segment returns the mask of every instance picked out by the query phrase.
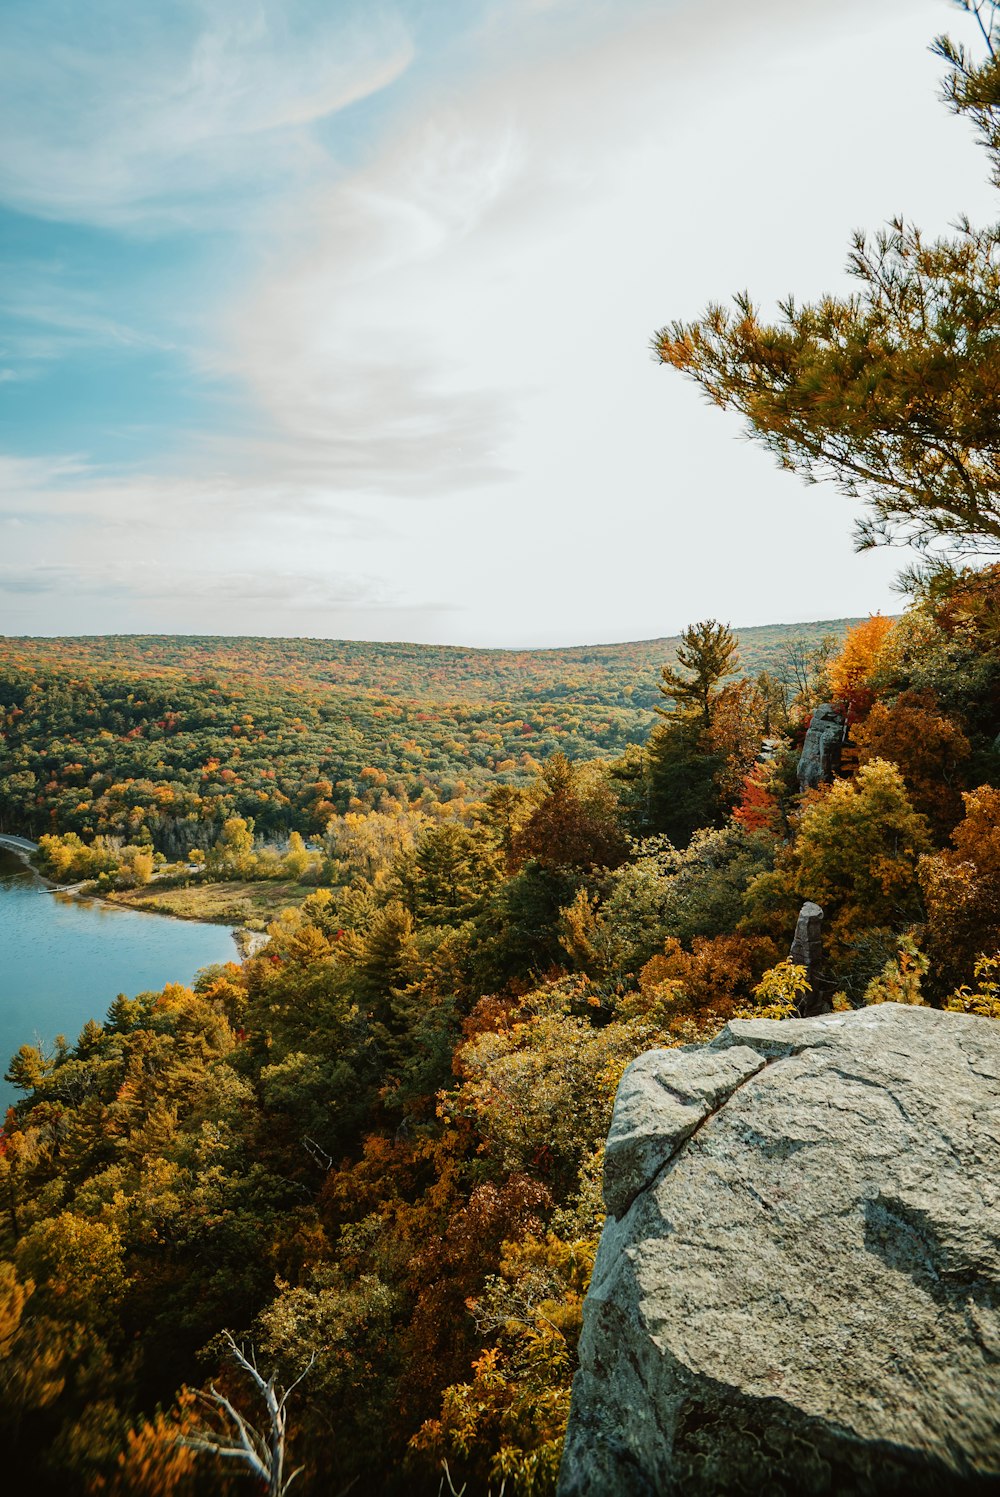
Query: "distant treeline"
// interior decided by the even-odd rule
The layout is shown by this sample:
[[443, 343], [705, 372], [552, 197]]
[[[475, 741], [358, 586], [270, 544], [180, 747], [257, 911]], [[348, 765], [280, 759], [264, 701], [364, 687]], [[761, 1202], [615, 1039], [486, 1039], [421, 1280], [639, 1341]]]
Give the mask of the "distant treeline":
[[[617, 756], [649, 735], [660, 667], [674, 657], [677, 640], [528, 652], [324, 640], [113, 636], [101, 638], [0, 639], [0, 829], [36, 836], [54, 831], [146, 841], [170, 857], [211, 845], [225, 819], [252, 818], [259, 838], [321, 832], [333, 814], [406, 805], [450, 805], [456, 812], [495, 783], [524, 783], [556, 751], [574, 761]], [[823, 638], [842, 638], [849, 621], [748, 629], [741, 635], [742, 669], [748, 678], [765, 670], [792, 685]]]

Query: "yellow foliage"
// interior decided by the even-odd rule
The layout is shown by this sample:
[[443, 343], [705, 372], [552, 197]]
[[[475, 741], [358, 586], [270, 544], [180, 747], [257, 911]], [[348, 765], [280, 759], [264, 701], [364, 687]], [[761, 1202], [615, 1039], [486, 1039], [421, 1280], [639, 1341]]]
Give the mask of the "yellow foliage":
[[472, 1382], [453, 1385], [444, 1391], [440, 1418], [427, 1421], [411, 1442], [411, 1451], [435, 1457], [442, 1465], [491, 1483], [511, 1484], [523, 1497], [547, 1497], [554, 1492], [569, 1409], [570, 1385], [582, 1320], [582, 1307], [596, 1252], [597, 1238], [568, 1242], [550, 1232], [544, 1237], [505, 1244], [499, 1274], [488, 1278], [482, 1296], [469, 1304], [481, 1333], [496, 1339], [472, 1362]]
[[738, 1010], [737, 1017], [744, 1018], [782, 1020], [796, 1016], [798, 999], [807, 991], [809, 985], [806, 967], [785, 959], [764, 973], [760, 981], [753, 990], [754, 1004]]
[[951, 994], [944, 1006], [948, 1011], [960, 1012], [1000, 1020], [1000, 953], [991, 957], [982, 956], [976, 961], [974, 969], [977, 985], [974, 990], [965, 984]]
[[864, 688], [880, 654], [894, 627], [893, 620], [880, 614], [874, 614], [848, 631], [839, 654], [829, 662], [827, 669], [832, 697], [836, 700], [851, 700]]
[[928, 957], [919, 950], [911, 936], [907, 935], [900, 938], [896, 957], [888, 961], [880, 974], [869, 982], [864, 992], [862, 1002], [867, 1006], [892, 1002], [914, 1006], [924, 1006], [921, 990], [921, 981], [929, 966]]

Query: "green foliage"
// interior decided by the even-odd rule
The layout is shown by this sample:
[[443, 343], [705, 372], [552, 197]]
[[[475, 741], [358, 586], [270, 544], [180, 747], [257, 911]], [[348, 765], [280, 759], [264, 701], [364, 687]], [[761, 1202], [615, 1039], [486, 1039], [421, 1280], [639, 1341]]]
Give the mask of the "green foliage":
[[743, 896], [751, 879], [773, 867], [775, 840], [768, 833], [748, 832], [732, 821], [725, 828], [696, 831], [686, 849], [678, 852], [666, 838], [651, 838], [637, 844], [633, 858], [614, 877], [601, 907], [599, 921], [591, 939], [603, 955], [608, 970], [618, 975], [637, 971], [672, 935], [688, 946], [696, 937], [712, 937], [733, 932], [741, 916]]
[[1000, 292], [995, 230], [976, 230], [964, 223], [954, 236], [927, 243], [919, 231], [898, 218], [873, 238], [856, 234], [847, 265], [859, 288], [851, 298], [826, 297], [815, 303], [782, 302], [780, 323], [763, 322], [748, 295], [737, 295], [733, 313], [712, 305], [699, 322], [675, 324], [657, 334], [654, 345], [661, 359], [693, 377], [716, 404], [742, 412], [752, 433], [787, 467], [815, 479], [833, 477], [850, 497], [864, 497], [870, 513], [855, 526], [860, 547], [904, 541], [924, 547], [936, 540], [967, 546], [1000, 539], [1000, 511], [996, 499], [1000, 420], [996, 358]]
[[745, 899], [748, 929], [777, 930], [775, 914], [783, 926], [794, 925], [795, 914], [803, 899], [815, 900], [825, 911], [824, 933], [830, 954], [838, 965], [849, 961], [851, 942], [861, 932], [872, 927], [909, 928], [921, 915], [917, 870], [920, 857], [930, 850], [931, 842], [926, 820], [912, 809], [901, 775], [894, 765], [875, 759], [861, 768], [853, 781], [842, 780], [808, 798], [800, 818], [795, 841], [780, 851], [774, 872], [761, 874], [749, 885]]
[[[333, 816], [432, 812], [443, 805], [453, 817], [496, 785], [527, 785], [545, 760], [558, 751], [575, 761], [619, 754], [644, 742], [659, 698], [655, 674], [681, 641], [670, 639], [560, 651], [488, 651], [343, 641], [114, 636], [105, 638], [0, 639], [0, 828], [31, 836], [73, 833], [89, 846], [100, 835], [151, 846], [173, 860], [210, 849], [228, 817], [254, 821], [257, 843], [282, 845], [292, 832], [319, 839]], [[745, 671], [752, 676], [766, 670], [784, 680], [786, 642], [843, 632], [849, 620], [812, 625], [747, 629], [740, 638]], [[335, 860], [345, 827], [338, 827], [327, 853]]]
[[699, 718], [704, 727], [709, 726], [711, 704], [720, 682], [737, 671], [739, 666], [738, 641], [727, 626], [710, 619], [690, 626], [683, 631], [676, 653], [680, 670], [666, 665], [661, 670], [660, 692], [680, 710]]
[[647, 750], [648, 763], [647, 778], [646, 823], [648, 829], [665, 835], [677, 846], [684, 847], [698, 828], [720, 823], [724, 813], [716, 779], [724, 764], [722, 755], [713, 753], [706, 745], [702, 729], [695, 723], [680, 717], [657, 724], [650, 737]]
[[[198, 1385], [241, 1399], [224, 1332], [246, 1340], [286, 1387], [316, 1355], [291, 1407], [289, 1442], [304, 1497], [327, 1490], [331, 1473], [370, 1492], [436, 1497], [445, 1460], [457, 1487], [541, 1496], [553, 1492], [587, 1280], [602, 1219], [600, 1160], [616, 1086], [627, 1062], [649, 1046], [698, 1042], [732, 1016], [783, 1017], [794, 1011], [804, 972], [784, 960], [802, 897], [819, 898], [827, 910], [827, 951], [853, 1002], [936, 997], [976, 1014], [993, 1014], [997, 790], [970, 790], [949, 851], [936, 853], [907, 789], [931, 806], [937, 767], [952, 766], [974, 781], [992, 714], [997, 575], [988, 569], [931, 581], [865, 672], [855, 728], [865, 765], [845, 757], [844, 779], [802, 800], [791, 785], [792, 748], [753, 764], [770, 713], [799, 741], [812, 684], [796, 701], [754, 681], [715, 682], [701, 707], [661, 719], [648, 753], [636, 743], [612, 765], [550, 745], [543, 766], [496, 767], [449, 780], [426, 759], [404, 781], [344, 731], [344, 773], [315, 759], [303, 685], [291, 718], [275, 695], [266, 733], [237, 716], [240, 756], [208, 754], [216, 719], [144, 788], [122, 777], [100, 813], [136, 828], [129, 844], [62, 825], [49, 764], [16, 791], [55, 821], [50, 856], [71, 859], [122, 853], [181, 838], [217, 873], [290, 880], [301, 903], [274, 915], [266, 945], [243, 963], [207, 969], [190, 989], [118, 997], [73, 1043], [21, 1047], [8, 1073], [23, 1095], [0, 1134], [0, 1362], [11, 1481], [64, 1493], [188, 1497], [239, 1489], [216, 1463], [182, 1443], [200, 1421]], [[142, 742], [124, 718], [93, 733], [110, 755]], [[267, 645], [319, 673], [318, 641]], [[931, 661], [952, 695], [920, 696], [914, 676]], [[648, 832], [654, 805], [680, 825], [676, 842]], [[754, 778], [731, 819], [732, 780]], [[192, 683], [190, 711], [222, 687]], [[15, 732], [17, 755], [50, 729]], [[250, 763], [267, 799], [245, 797]], [[891, 745], [900, 767], [868, 752]]]
[[498, 881], [500, 874], [500, 854], [492, 838], [480, 829], [473, 829], [454, 822], [444, 822], [425, 830], [411, 850], [395, 862], [395, 875], [403, 901], [417, 919], [425, 923], [451, 925], [468, 918], [479, 910], [487, 893]]

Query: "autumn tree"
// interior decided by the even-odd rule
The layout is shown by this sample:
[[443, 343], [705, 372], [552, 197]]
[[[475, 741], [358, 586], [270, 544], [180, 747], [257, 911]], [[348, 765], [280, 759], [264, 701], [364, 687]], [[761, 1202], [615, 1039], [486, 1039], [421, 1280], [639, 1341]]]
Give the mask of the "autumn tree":
[[[659, 688], [662, 694], [682, 712], [697, 717], [704, 728], [709, 726], [711, 716], [710, 708], [721, 682], [739, 669], [738, 641], [729, 628], [712, 618], [689, 626], [682, 633], [675, 657], [682, 670], [666, 665], [662, 667]], [[668, 709], [656, 708], [662, 715]]]
[[547, 868], [575, 868], [618, 867], [627, 857], [627, 845], [620, 823], [614, 798], [605, 784], [588, 777], [586, 770], [572, 766], [564, 755], [556, 754], [548, 761], [542, 773], [542, 797], [539, 804], [512, 838], [512, 857], [518, 865], [530, 859]]
[[1000, 951], [1000, 789], [984, 786], [965, 795], [965, 815], [954, 831], [952, 848], [921, 860], [920, 879], [927, 906], [927, 942], [933, 965], [933, 976], [939, 987], [955, 986], [971, 979], [978, 956], [992, 957]]
[[[732, 311], [714, 303], [694, 322], [675, 321], [653, 337], [658, 358], [692, 378], [713, 403], [744, 415], [751, 435], [775, 455], [781, 465], [812, 480], [833, 479], [848, 496], [865, 500], [867, 511], [855, 526], [859, 549], [889, 542], [975, 551], [1000, 549], [1000, 263], [997, 228], [977, 229], [962, 219], [953, 235], [932, 241], [898, 217], [875, 236], [855, 235], [847, 266], [857, 288], [849, 297], [828, 295], [811, 304], [785, 299], [775, 322], [765, 318], [747, 293], [736, 296]], [[979, 22], [987, 54], [981, 63], [944, 37], [935, 46], [949, 67], [944, 97], [951, 108], [972, 118], [990, 157], [995, 182], [1000, 182], [1000, 59], [997, 54], [998, 8], [993, 0], [958, 0]]]
[[880, 614], [874, 614], [849, 629], [839, 652], [828, 661], [826, 669], [832, 700], [845, 703], [852, 714], [864, 714], [871, 704], [873, 694], [869, 681], [881, 650], [892, 631], [894, 621]]
[[933, 692], [903, 692], [894, 703], [876, 702], [865, 721], [854, 730], [862, 765], [876, 758], [891, 761], [900, 769], [915, 808], [925, 815], [939, 834], [947, 835], [962, 815], [961, 791], [964, 773], [971, 754], [969, 742], [960, 728], [937, 710]]
[[673, 936], [688, 946], [696, 938], [731, 934], [740, 918], [744, 891], [752, 879], [773, 866], [775, 843], [771, 837], [730, 822], [720, 829], [704, 829], [695, 833], [685, 851], [676, 850], [665, 837], [652, 837], [637, 845], [635, 857], [614, 875], [590, 935], [603, 971], [620, 979], [626, 972], [635, 972]]
[[252, 871], [254, 854], [254, 820], [240, 817], [230, 817], [225, 820], [218, 838], [207, 859], [207, 865], [210, 871], [221, 877], [245, 877]]
[[736, 1002], [749, 999], [754, 984], [777, 955], [776, 946], [765, 937], [726, 934], [710, 938], [699, 936], [692, 941], [690, 951], [685, 950], [676, 936], [667, 937], [661, 952], [651, 957], [639, 973], [639, 996], [629, 995], [619, 1001], [619, 1009], [634, 1014], [657, 1015], [667, 1030], [680, 1017], [701, 1017], [708, 1021], [722, 1021], [732, 1016]]
[[739, 681], [721, 684], [739, 668], [738, 641], [727, 626], [710, 619], [685, 628], [676, 654], [680, 669], [663, 666], [659, 689], [675, 708], [656, 707], [661, 720], [654, 728], [647, 745], [646, 829], [665, 833], [678, 845], [684, 845], [698, 828], [718, 823], [737, 797], [739, 788], [759, 749], [766, 713], [764, 695], [754, 683]]
[[769, 704], [757, 682], [741, 680], [729, 683], [720, 690], [712, 706], [711, 719], [707, 732], [707, 746], [722, 761], [715, 775], [715, 783], [724, 805], [729, 808], [738, 800], [745, 778], [755, 765], [764, 736]]
[[799, 904], [806, 898], [820, 903], [827, 915], [823, 934], [834, 962], [849, 965], [853, 940], [867, 929], [904, 930], [921, 917], [917, 869], [920, 857], [932, 848], [927, 821], [913, 809], [900, 772], [892, 763], [874, 759], [859, 770], [854, 780], [842, 780], [808, 800], [799, 822], [797, 838], [780, 852], [775, 870], [761, 874], [747, 887], [745, 926], [790, 938]]

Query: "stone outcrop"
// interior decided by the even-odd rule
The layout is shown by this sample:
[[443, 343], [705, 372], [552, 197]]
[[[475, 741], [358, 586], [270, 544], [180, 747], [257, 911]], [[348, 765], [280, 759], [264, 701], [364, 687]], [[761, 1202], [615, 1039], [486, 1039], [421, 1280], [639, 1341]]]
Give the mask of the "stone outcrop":
[[789, 961], [805, 968], [808, 986], [798, 1006], [802, 1017], [812, 1017], [831, 1010], [832, 1002], [821, 979], [822, 961], [822, 926], [824, 915], [822, 908], [814, 902], [806, 901], [800, 909], [789, 954]]
[[813, 711], [797, 766], [797, 777], [800, 790], [815, 788], [821, 784], [832, 779], [845, 738], [845, 718], [832, 704], [822, 704]]
[[647, 1053], [628, 1067], [619, 1089], [605, 1158], [606, 1223], [585, 1308], [581, 1353], [559, 1486], [560, 1497], [718, 1497], [722, 1494], [868, 1495], [1000, 1492], [1000, 1024], [989, 1019], [886, 1004], [812, 1019], [732, 1022], [710, 1045]]

